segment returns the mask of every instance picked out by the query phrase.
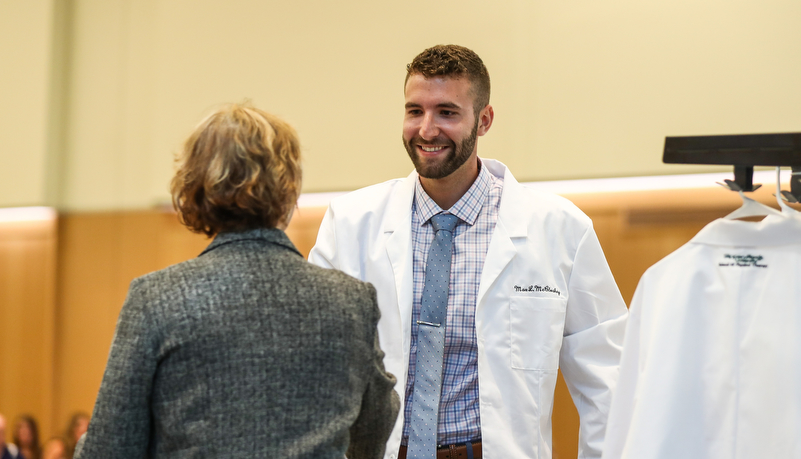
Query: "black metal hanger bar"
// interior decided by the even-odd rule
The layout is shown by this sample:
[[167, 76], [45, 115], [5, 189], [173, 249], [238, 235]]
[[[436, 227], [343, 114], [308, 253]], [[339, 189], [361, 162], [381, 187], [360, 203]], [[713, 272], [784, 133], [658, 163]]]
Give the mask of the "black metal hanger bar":
[[743, 191], [755, 191], [760, 185], [753, 185], [753, 166], [787, 166], [792, 167], [794, 174], [791, 179], [791, 194], [801, 202], [801, 133], [777, 133], [775, 134], [755, 134], [700, 136], [666, 137], [663, 158], [663, 163], [682, 164], [698, 164], [733, 165], [735, 178], [733, 182], [737, 187], [728, 186], [732, 189], [738, 188]]

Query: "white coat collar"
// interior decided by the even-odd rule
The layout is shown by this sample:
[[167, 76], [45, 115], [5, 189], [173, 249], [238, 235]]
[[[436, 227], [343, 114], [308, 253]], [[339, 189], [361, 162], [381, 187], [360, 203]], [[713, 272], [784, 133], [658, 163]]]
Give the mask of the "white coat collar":
[[417, 178], [417, 172], [413, 171], [407, 177], [400, 182], [400, 189], [396, 192], [392, 194], [387, 204], [387, 208], [389, 215], [385, 221], [384, 232], [394, 232], [399, 229], [404, 228], [410, 228], [411, 218], [412, 201], [414, 197], [415, 181]]
[[526, 237], [528, 233], [528, 228], [529, 218], [520, 218], [521, 213], [530, 213], [534, 207], [534, 203], [525, 203], [521, 192], [522, 186], [514, 177], [511, 172], [504, 164], [499, 161], [490, 159], [482, 159], [482, 164], [487, 167], [490, 172], [497, 177], [503, 177], [504, 182], [502, 195], [498, 217], [498, 221], [503, 225], [509, 237]]
[[690, 242], [710, 245], [729, 246], [774, 246], [801, 243], [801, 219], [794, 217], [771, 216], [759, 222], [752, 222], [737, 220], [718, 219], [705, 226]]
[[[525, 218], [519, 218], [521, 212], [526, 212], [526, 209], [531, 209], [531, 204], [526, 205], [523, 201], [520, 191], [522, 187], [505, 165], [497, 160], [481, 158], [482, 163], [494, 176], [504, 178], [504, 184], [498, 218], [506, 230], [509, 237], [525, 237], [529, 231], [527, 227], [529, 219]], [[406, 178], [401, 181], [400, 190], [393, 194], [387, 206], [390, 216], [386, 221], [384, 229], [387, 232], [393, 232], [402, 227], [410, 225], [410, 215], [415, 186], [415, 181], [419, 179], [416, 171], [412, 171]]]

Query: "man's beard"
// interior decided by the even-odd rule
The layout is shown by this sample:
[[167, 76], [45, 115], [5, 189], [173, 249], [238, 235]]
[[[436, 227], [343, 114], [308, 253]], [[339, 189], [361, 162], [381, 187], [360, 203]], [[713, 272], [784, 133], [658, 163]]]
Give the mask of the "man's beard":
[[[453, 141], [449, 139], [445, 142], [441, 142], [436, 139], [430, 142], [424, 141], [419, 135], [412, 138], [408, 142], [404, 140], [404, 146], [418, 173], [422, 177], [430, 179], [440, 179], [448, 176], [462, 166], [469, 158], [475, 147], [477, 137], [478, 117], [476, 117], [476, 121], [470, 135], [461, 141], [458, 147]], [[428, 143], [439, 144], [444, 144], [451, 149], [446, 158], [445, 158], [437, 164], [427, 164], [421, 160], [417, 153], [415, 143], [424, 144]]]

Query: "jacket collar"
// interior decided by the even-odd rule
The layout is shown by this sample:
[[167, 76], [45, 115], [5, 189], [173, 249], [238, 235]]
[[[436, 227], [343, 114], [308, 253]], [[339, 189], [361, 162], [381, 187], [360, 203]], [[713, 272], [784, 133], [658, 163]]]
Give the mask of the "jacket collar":
[[[517, 181], [507, 167], [500, 161], [482, 158], [482, 167], [487, 167], [488, 171], [497, 177], [503, 177], [504, 183], [498, 218], [510, 237], [527, 237], [529, 218], [520, 218], [521, 212], [529, 212], [534, 206], [525, 203], [521, 194], [522, 185]], [[410, 222], [410, 215], [415, 187], [415, 183], [418, 179], [417, 171], [412, 171], [406, 178], [401, 181], [399, 192], [393, 194], [387, 207], [390, 211], [391, 218], [386, 222], [384, 230], [388, 232], [393, 232], [404, 225], [408, 226]]]
[[484, 164], [492, 174], [498, 177], [503, 177], [503, 189], [498, 216], [498, 220], [506, 230], [509, 237], [526, 237], [528, 234], [528, 225], [532, 218], [521, 218], [521, 214], [529, 215], [536, 207], [536, 203], [526, 202], [522, 190], [523, 186], [518, 182], [507, 167], [499, 161], [490, 159], [482, 159], [483, 166]]
[[416, 171], [412, 171], [406, 178], [400, 181], [400, 189], [397, 193], [392, 193], [387, 204], [389, 218], [385, 221], [384, 228], [384, 232], [394, 232], [399, 229], [410, 226], [412, 203], [414, 197], [415, 181], [419, 179]]
[[729, 246], [775, 246], [801, 243], [801, 219], [793, 216], [770, 216], [759, 222], [752, 222], [736, 220], [719, 219], [715, 220], [703, 228], [690, 242], [710, 245]]
[[244, 241], [262, 241], [270, 244], [277, 245], [294, 252], [303, 257], [300, 253], [282, 230], [275, 228], [261, 228], [234, 232], [226, 232], [218, 234], [211, 243], [200, 255], [205, 254], [222, 246], [227, 244]]

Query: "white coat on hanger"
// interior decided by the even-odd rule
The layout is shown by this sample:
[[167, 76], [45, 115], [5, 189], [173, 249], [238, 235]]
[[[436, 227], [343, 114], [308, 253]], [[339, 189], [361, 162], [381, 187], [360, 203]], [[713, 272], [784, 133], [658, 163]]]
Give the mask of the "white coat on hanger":
[[801, 338], [801, 219], [771, 216], [759, 222], [719, 219], [706, 226], [689, 242], [647, 270], [640, 281], [632, 301], [621, 361], [620, 378], [612, 401], [603, 454], [604, 459], [672, 459], [801, 458]]

